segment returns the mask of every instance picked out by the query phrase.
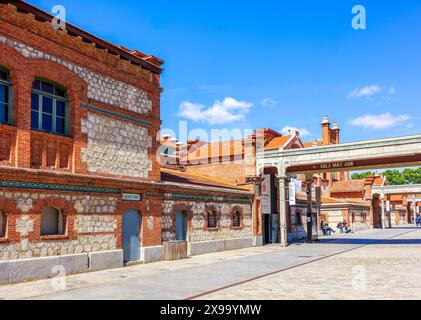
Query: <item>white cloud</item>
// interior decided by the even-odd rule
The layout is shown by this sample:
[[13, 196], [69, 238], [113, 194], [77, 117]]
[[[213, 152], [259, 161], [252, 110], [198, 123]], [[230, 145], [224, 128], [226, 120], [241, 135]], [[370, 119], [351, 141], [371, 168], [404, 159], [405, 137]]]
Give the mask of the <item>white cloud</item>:
[[260, 105], [267, 108], [271, 108], [276, 107], [278, 103], [277, 102], [276, 100], [270, 97], [266, 97], [268, 98], [265, 98], [260, 101]]
[[350, 121], [353, 126], [363, 127], [368, 129], [379, 130], [387, 129], [398, 126], [408, 122], [411, 118], [410, 116], [405, 114], [403, 115], [393, 115], [390, 113], [386, 113], [377, 115], [371, 114], [367, 114], [354, 119]]
[[287, 126], [285, 126], [281, 131], [282, 134], [284, 135], [288, 135], [293, 131], [297, 131], [300, 133], [300, 137], [303, 137], [312, 135], [310, 131], [309, 130], [305, 128], [301, 128], [299, 129], [295, 127]]
[[239, 101], [231, 97], [227, 97], [222, 101], [217, 100], [212, 106], [206, 107], [205, 105], [194, 103], [187, 101], [181, 103], [178, 116], [198, 122], [206, 122], [211, 125], [216, 125], [230, 123], [244, 120], [246, 115], [254, 105], [252, 103], [245, 101]]
[[396, 88], [392, 87], [389, 89], [389, 95], [395, 95], [397, 91], [396, 92]]
[[368, 98], [373, 96], [381, 92], [381, 88], [377, 85], [371, 85], [373, 86], [368, 86], [354, 89], [348, 96], [349, 97], [346, 98], [355, 100], [363, 98]]

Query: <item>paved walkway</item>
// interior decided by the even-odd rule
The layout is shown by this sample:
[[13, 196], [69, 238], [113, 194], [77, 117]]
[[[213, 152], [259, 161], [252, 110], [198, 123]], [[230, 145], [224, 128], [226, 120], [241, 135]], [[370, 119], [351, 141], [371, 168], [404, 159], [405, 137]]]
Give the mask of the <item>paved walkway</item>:
[[81, 299], [85, 300], [108, 299], [163, 299], [174, 300], [190, 298], [209, 299], [357, 299], [364, 298], [409, 299], [421, 299], [421, 230], [407, 227], [388, 230], [374, 230], [324, 239], [318, 244], [295, 244], [283, 249], [278, 245], [198, 256], [186, 260], [135, 266], [67, 277], [65, 290], [55, 290], [52, 285], [54, 280], [45, 280], [14, 285], [0, 286], [0, 299]]

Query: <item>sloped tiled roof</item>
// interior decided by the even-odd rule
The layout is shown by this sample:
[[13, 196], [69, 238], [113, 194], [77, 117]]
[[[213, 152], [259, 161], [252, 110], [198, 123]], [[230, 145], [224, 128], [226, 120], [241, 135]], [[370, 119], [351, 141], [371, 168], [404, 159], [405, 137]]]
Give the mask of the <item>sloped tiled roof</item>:
[[[355, 200], [342, 199], [330, 197], [323, 197], [322, 195], [322, 205], [335, 204], [342, 204], [344, 205], [349, 204], [360, 205], [364, 205], [366, 204], [362, 199], [361, 201]], [[306, 201], [307, 199], [307, 194], [305, 193], [298, 193], [296, 196], [297, 200]], [[313, 196], [313, 201], [315, 201], [315, 199]]]
[[188, 152], [188, 160], [190, 161], [194, 160], [209, 159], [224, 157], [241, 156], [244, 154], [243, 140], [231, 140], [229, 141], [218, 142], [212, 143], [207, 143], [195, 149], [194, 148], [192, 152]]
[[289, 135], [287, 136], [277, 137], [271, 140], [265, 147], [265, 149], [279, 148], [284, 146], [291, 138], [291, 135]]
[[308, 148], [315, 147], [315, 143], [316, 144], [317, 144], [316, 146], [320, 146], [322, 145], [322, 141], [321, 140], [317, 140], [315, 141], [305, 142], [303, 143], [304, 147], [304, 148]]
[[357, 179], [359, 180], [341, 181], [334, 182], [331, 191], [331, 193], [352, 192], [360, 192], [364, 191], [365, 179]]
[[223, 180], [184, 172], [179, 171], [165, 168], [161, 168], [161, 179], [162, 181], [179, 183], [195, 185], [214, 187], [227, 188], [235, 190], [248, 191], [248, 189], [241, 187], [235, 185]]

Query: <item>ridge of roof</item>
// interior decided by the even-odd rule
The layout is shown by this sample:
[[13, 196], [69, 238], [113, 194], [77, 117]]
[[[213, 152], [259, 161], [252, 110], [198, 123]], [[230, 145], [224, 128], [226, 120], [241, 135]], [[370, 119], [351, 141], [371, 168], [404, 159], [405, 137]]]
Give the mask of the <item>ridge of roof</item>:
[[[94, 43], [99, 47], [107, 49], [112, 54], [117, 55], [134, 63], [156, 74], [161, 74], [164, 69], [160, 66], [165, 63], [163, 60], [153, 56], [149, 56], [142, 53], [138, 56], [132, 53], [133, 51], [100, 38], [91, 33], [84, 30], [66, 21], [66, 29], [69, 36], [75, 35], [81, 37], [83, 41], [86, 41], [90, 43]], [[10, 4], [16, 7], [18, 11], [24, 14], [26, 13], [30, 13], [40, 20], [51, 22], [54, 18], [54, 16], [42, 9], [25, 1], [19, 0], [0, 0], [0, 4]], [[146, 57], [141, 57], [142, 54]]]

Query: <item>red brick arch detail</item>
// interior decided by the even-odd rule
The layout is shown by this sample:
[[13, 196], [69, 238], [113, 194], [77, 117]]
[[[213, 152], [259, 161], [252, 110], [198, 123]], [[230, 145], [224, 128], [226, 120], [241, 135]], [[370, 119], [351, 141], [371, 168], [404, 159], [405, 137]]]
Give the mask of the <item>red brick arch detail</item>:
[[81, 118], [87, 118], [87, 110], [81, 107], [81, 103], [87, 100], [87, 86], [86, 82], [74, 73], [60, 64], [47, 60], [35, 60], [31, 60], [31, 72], [28, 74], [32, 82], [37, 78], [43, 78], [57, 83], [66, 88], [70, 110], [70, 128], [71, 136], [75, 138], [78, 132], [80, 132]]
[[[204, 218], [204, 231], [219, 231], [221, 227], [220, 225], [221, 215], [221, 211], [217, 209], [217, 206], [212, 204], [208, 205], [208, 203], [205, 207], [205, 210], [203, 214], [202, 214]], [[216, 214], [217, 226], [216, 228], [208, 228], [208, 212], [209, 210], [213, 210]]]
[[[230, 216], [230, 229], [235, 230], [240, 230], [244, 228], [244, 210], [241, 206], [237, 205], [233, 207], [232, 207], [230, 211], [229, 218]], [[233, 224], [233, 215], [236, 211], [237, 212], [240, 214], [241, 219], [241, 223], [240, 227], [234, 227]]]
[[[33, 232], [29, 235], [30, 240], [35, 242], [39, 241], [52, 240], [77, 240], [77, 233], [75, 229], [75, 220], [77, 213], [73, 203], [63, 198], [55, 197], [48, 197], [44, 199], [34, 200], [32, 209], [27, 213], [34, 221], [34, 228]], [[41, 237], [41, 217], [43, 210], [48, 207], [53, 207], [59, 209], [62, 214], [66, 217], [66, 227], [67, 231], [66, 235], [60, 236], [45, 237]]]
[[172, 222], [171, 233], [175, 233], [176, 231], [176, 213], [181, 211], [186, 213], [187, 217], [187, 231], [190, 232], [193, 230], [193, 226], [192, 222], [193, 216], [192, 204], [186, 202], [184, 203], [177, 203], [173, 205], [172, 210], [170, 215]]
[[117, 228], [114, 235], [117, 240], [117, 248], [122, 249], [122, 233], [123, 231], [122, 226], [122, 222], [124, 213], [128, 210], [136, 210], [139, 212], [141, 221], [141, 227], [140, 231], [142, 243], [143, 241], [144, 218], [146, 210], [144, 201], [140, 202], [128, 202], [119, 200], [117, 204], [116, 210], [117, 224]]
[[4, 238], [0, 240], [0, 244], [1, 243], [17, 242], [18, 240], [15, 235], [16, 221], [18, 218], [18, 212], [16, 208], [16, 201], [12, 199], [2, 198], [0, 198], [0, 214], [1, 214], [5, 213], [7, 218], [7, 236]]

